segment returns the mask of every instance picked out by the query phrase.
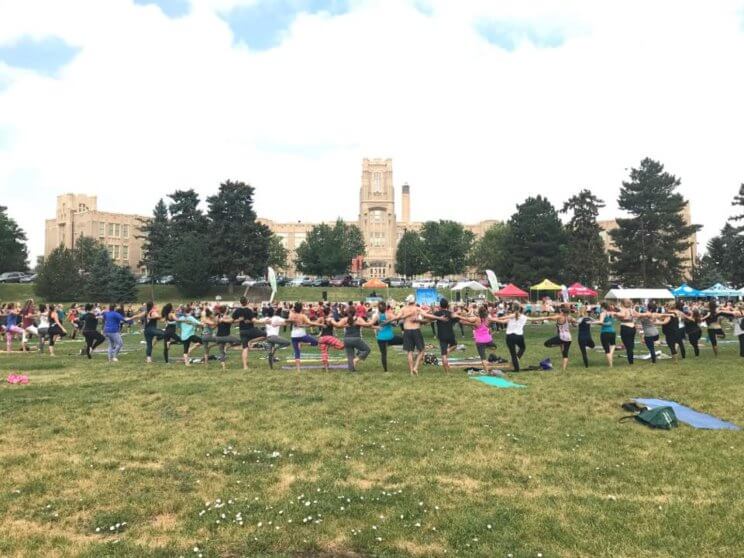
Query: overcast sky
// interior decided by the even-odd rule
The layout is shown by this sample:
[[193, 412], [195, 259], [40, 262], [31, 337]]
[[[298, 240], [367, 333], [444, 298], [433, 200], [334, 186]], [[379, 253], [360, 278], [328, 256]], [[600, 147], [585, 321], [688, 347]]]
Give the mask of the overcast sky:
[[704, 226], [701, 248], [733, 212], [729, 203], [744, 179], [744, 1], [649, 1], [345, 0], [0, 0], [0, 201], [27, 232], [33, 257], [43, 252], [44, 219], [54, 217], [55, 195], [66, 192], [97, 194], [100, 210], [149, 214], [157, 199], [178, 188], [194, 188], [206, 197], [228, 178], [255, 185], [258, 215], [280, 221], [356, 218], [362, 157], [392, 158], [397, 196], [404, 181], [411, 184], [413, 220], [447, 218], [467, 222], [507, 218], [525, 196], [543, 193], [557, 205], [585, 186], [609, 202], [602, 217], [615, 217], [617, 194], [628, 169], [647, 156], [657, 159], [682, 180], [681, 192], [691, 201], [693, 219]]

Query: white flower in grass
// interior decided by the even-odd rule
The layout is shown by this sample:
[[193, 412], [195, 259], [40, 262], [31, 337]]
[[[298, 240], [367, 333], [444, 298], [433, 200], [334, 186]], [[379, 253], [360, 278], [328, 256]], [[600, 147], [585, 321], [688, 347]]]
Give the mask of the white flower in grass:
[[96, 527], [95, 531], [98, 533], [101, 531], [100, 527]]
[[487, 529], [491, 530], [492, 529], [492, 525], [490, 524], [488, 524], [487, 527]]

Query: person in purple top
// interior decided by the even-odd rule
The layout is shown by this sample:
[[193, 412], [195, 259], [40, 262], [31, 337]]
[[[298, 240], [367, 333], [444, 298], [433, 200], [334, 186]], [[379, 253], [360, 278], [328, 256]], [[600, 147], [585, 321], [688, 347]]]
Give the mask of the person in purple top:
[[109, 362], [118, 362], [118, 355], [123, 345], [121, 333], [121, 324], [127, 322], [129, 323], [141, 316], [139, 315], [127, 318], [116, 310], [116, 305], [110, 304], [108, 311], [103, 311], [102, 315], [104, 322], [103, 334], [109, 340], [108, 357]]

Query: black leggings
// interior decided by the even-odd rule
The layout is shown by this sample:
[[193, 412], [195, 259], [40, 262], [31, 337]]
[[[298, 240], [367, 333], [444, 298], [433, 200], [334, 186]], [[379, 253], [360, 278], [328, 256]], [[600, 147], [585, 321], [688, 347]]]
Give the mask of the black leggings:
[[154, 327], [149, 327], [144, 330], [144, 335], [146, 343], [146, 356], [151, 358], [153, 347], [153, 339], [164, 339], [165, 335], [164, 331], [158, 328]]
[[681, 337], [678, 334], [672, 337], [665, 334], [665, 340], [673, 356], [677, 354], [676, 346], [680, 347], [679, 348], [679, 352], [682, 358], [686, 358], [686, 351], [684, 343]]
[[168, 325], [164, 332], [163, 338], [164, 342], [163, 347], [163, 352], [164, 360], [167, 364], [169, 361], [169, 346], [171, 342], [181, 344], [182, 342], [180, 338], [176, 333], [176, 329], [175, 325]]
[[655, 342], [660, 339], [658, 334], [654, 336], [644, 336], [644, 342], [649, 351], [651, 358], [652, 363], [656, 363], [657, 361]]
[[48, 331], [49, 344], [52, 348], [55, 344], [55, 336], [64, 337], [66, 334], [62, 331], [61, 327], [56, 324], [57, 323], [53, 323], [49, 326]]
[[555, 336], [545, 341], [544, 346], [548, 348], [558, 346], [561, 348], [561, 353], [563, 358], [568, 358], [571, 341], [567, 341], [561, 340], [559, 336]]
[[201, 345], [202, 341], [201, 337], [193, 335], [188, 338], [182, 340], [183, 345], [184, 355], [189, 353], [191, 343], [195, 343]]
[[740, 334], [738, 337], [739, 341], [740, 351], [740, 357], [744, 358], [744, 334]]
[[626, 351], [627, 359], [628, 363], [632, 365], [634, 362], [634, 354], [636, 330], [635, 327], [621, 325], [620, 336]]
[[389, 371], [388, 370], [387, 363], [387, 346], [403, 345], [403, 341], [402, 336], [398, 336], [394, 335], [392, 339], [388, 340], [377, 340], [378, 347], [380, 351], [382, 367], [385, 372]]
[[609, 354], [612, 347], [616, 345], [616, 332], [600, 332], [600, 338], [601, 344], [604, 350], [605, 354]]
[[505, 341], [510, 354], [513, 368], [514, 371], [519, 371], [520, 369], [519, 359], [522, 357], [526, 350], [524, 335], [514, 334], [507, 334]]
[[591, 337], [587, 338], [579, 337], [578, 342], [579, 348], [581, 352], [583, 362], [585, 367], [588, 368], [589, 366], [588, 354], [586, 348], [595, 349], [595, 342]]
[[85, 353], [90, 360], [91, 357], [91, 351], [100, 345], [106, 338], [102, 334], [97, 331], [82, 331], [85, 341], [86, 345], [85, 349]]
[[716, 347], [718, 343], [716, 338], [720, 337], [725, 338], [725, 332], [721, 329], [716, 328], [712, 329], [709, 326], [708, 331], [708, 338], [712, 346]]
[[702, 335], [702, 331], [698, 328], [698, 329], [687, 332], [688, 339], [693, 349], [695, 356], [699, 356], [700, 352], [699, 345], [699, 341]]

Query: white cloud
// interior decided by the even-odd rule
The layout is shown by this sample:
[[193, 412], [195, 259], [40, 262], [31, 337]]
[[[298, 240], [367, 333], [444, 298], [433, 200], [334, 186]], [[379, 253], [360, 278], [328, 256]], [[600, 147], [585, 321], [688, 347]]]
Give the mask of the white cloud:
[[[22, 36], [57, 36], [83, 50], [54, 80], [0, 65], [0, 81], [11, 81], [0, 93], [0, 129], [13, 129], [11, 144], [0, 150], [0, 200], [28, 232], [33, 254], [43, 251], [43, 219], [54, 214], [54, 196], [67, 191], [98, 193], [101, 209], [149, 213], [156, 200], [179, 187], [194, 187], [207, 196], [222, 179], [243, 179], [256, 186], [258, 214], [277, 220], [316, 220], [356, 216], [361, 157], [393, 157], [395, 184], [411, 183], [414, 219], [451, 218], [467, 221], [507, 217], [528, 194], [546, 193], [557, 205], [581, 187], [590, 187], [610, 203], [605, 216], [615, 215], [614, 203], [626, 171], [648, 154], [682, 178], [682, 192], [691, 199], [694, 219], [706, 226], [701, 241], [716, 233], [731, 212], [729, 202], [744, 177], [741, 151], [744, 39], [739, 14], [743, 2], [632, 2], [614, 6], [593, 2], [546, 2], [433, 1], [431, 18], [404, 1], [354, 2], [352, 12], [339, 16], [300, 14], [279, 47], [260, 53], [235, 45], [228, 25], [217, 15], [238, 0], [194, 0], [191, 15], [171, 20], [154, 6], [135, 6], [128, 0], [0, 1], [0, 44]], [[475, 28], [483, 20], [530, 22], [562, 30], [566, 41], [557, 48], [537, 48], [524, 39], [512, 53], [490, 44]]]

